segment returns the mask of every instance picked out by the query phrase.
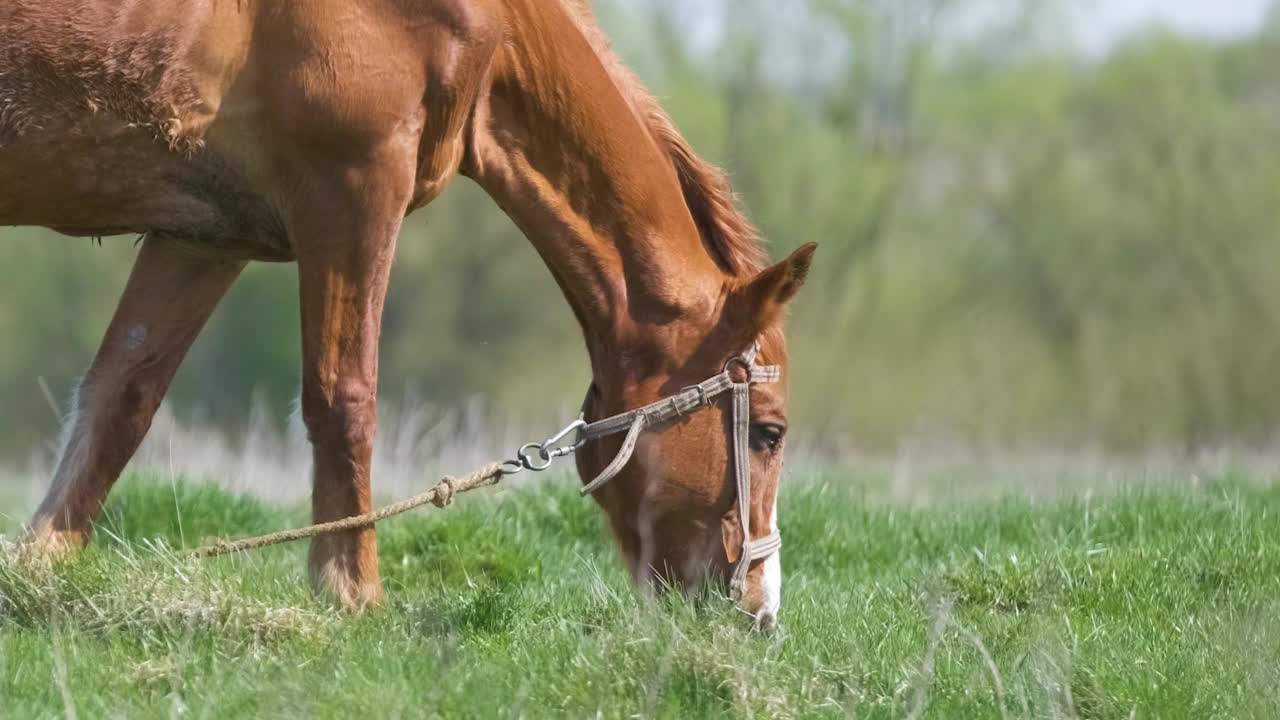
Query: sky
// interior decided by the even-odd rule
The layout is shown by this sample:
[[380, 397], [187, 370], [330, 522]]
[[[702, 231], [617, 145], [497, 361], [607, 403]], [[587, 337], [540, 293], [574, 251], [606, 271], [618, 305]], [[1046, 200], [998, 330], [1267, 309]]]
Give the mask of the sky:
[[1194, 34], [1212, 36], [1228, 36], [1250, 31], [1261, 23], [1272, 0], [1077, 0], [1079, 7], [1077, 14], [1082, 42], [1091, 50], [1103, 49], [1124, 35], [1154, 22], [1167, 24], [1177, 29]]
[[[1249, 32], [1260, 26], [1274, 0], [1058, 0], [1072, 14], [1075, 39], [1087, 53], [1096, 54], [1104, 52], [1129, 34], [1153, 25], [1166, 25], [1180, 32], [1207, 37], [1227, 37]], [[684, 29], [691, 34], [696, 44], [710, 45], [724, 29], [725, 11], [736, 0], [668, 0], [668, 4], [680, 9], [687, 24]], [[969, 4], [972, 23], [960, 22], [961, 27], [971, 24], [981, 26], [986, 21], [1008, 12], [1011, 4], [1030, 0], [987, 0]], [[780, 19], [787, 16], [788, 0], [782, 0], [777, 7]], [[632, 0], [617, 0], [623, 6]]]

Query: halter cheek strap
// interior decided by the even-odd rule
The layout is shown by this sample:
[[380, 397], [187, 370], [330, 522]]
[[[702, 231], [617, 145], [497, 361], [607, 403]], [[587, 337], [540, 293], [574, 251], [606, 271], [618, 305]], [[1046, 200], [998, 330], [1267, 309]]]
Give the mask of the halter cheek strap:
[[[600, 474], [582, 488], [582, 495], [591, 494], [617, 476], [626, 466], [634, 453], [639, 437], [644, 430], [676, 419], [690, 412], [713, 405], [718, 397], [726, 393], [732, 393], [732, 440], [733, 464], [739, 514], [743, 535], [740, 557], [731, 578], [731, 592], [736, 599], [743, 591], [750, 564], [755, 560], [766, 558], [777, 552], [781, 546], [780, 534], [775, 531], [761, 538], [752, 540], [750, 515], [751, 483], [749, 446], [750, 430], [750, 386], [757, 383], [778, 383], [781, 378], [781, 368], [777, 366], [759, 366], [755, 362], [759, 349], [758, 342], [744, 353], [728, 360], [722, 372], [703, 382], [649, 405], [579, 427], [575, 448], [604, 437], [626, 432], [620, 451]], [[732, 375], [735, 367], [745, 371], [746, 381], [737, 383]]]

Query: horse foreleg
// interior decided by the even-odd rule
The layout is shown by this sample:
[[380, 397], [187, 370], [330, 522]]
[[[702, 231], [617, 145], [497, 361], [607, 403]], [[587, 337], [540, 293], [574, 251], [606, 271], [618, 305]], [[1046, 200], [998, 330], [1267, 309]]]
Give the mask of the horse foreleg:
[[[316, 523], [342, 519], [371, 510], [371, 467], [375, 432], [379, 337], [383, 306], [397, 237], [412, 189], [413, 145], [404, 142], [400, 162], [373, 169], [349, 169], [331, 174], [336, 180], [313, 182], [303, 207], [299, 207], [290, 228], [297, 248], [303, 342], [302, 413], [313, 449], [313, 518]], [[382, 601], [374, 527], [363, 529], [314, 538], [310, 549], [309, 574], [314, 589], [348, 608], [359, 608]]]
[[24, 535], [28, 549], [40, 555], [54, 555], [82, 547], [110, 489], [148, 431], [154, 415], [181, 360], [212, 311], [243, 268], [245, 263], [200, 254], [160, 235], [146, 238], [95, 360], [77, 389], [63, 432], [62, 448], [51, 487]]

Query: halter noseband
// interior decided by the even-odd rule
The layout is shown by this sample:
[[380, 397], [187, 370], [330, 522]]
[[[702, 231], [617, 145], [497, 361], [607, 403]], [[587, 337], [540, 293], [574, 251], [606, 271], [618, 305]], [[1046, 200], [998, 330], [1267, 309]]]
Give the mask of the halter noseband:
[[[755, 363], [760, 348], [758, 342], [745, 352], [727, 361], [722, 372], [698, 384], [654, 403], [591, 423], [578, 422], [559, 436], [537, 447], [548, 463], [546, 448], [553, 445], [573, 430], [577, 430], [576, 442], [565, 454], [595, 440], [626, 432], [620, 451], [601, 473], [582, 488], [582, 495], [591, 494], [617, 476], [631, 459], [640, 435], [645, 429], [671, 421], [695, 410], [712, 406], [720, 395], [732, 391], [732, 419], [733, 463], [743, 540], [741, 555], [732, 575], [730, 588], [735, 599], [742, 594], [751, 561], [770, 557], [781, 548], [781, 536], [776, 530], [758, 540], [752, 540], [750, 515], [751, 481], [749, 450], [750, 416], [750, 385], [758, 383], [778, 383], [781, 378], [781, 366], [762, 366]], [[732, 374], [735, 367], [745, 370], [745, 382], [736, 382]]]

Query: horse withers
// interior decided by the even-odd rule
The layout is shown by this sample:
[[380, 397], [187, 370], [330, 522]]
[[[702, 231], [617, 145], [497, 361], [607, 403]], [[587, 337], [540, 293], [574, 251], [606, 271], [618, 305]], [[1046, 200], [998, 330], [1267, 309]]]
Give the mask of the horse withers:
[[[272, 3], [201, 0], [176, 11], [163, 0], [10, 0], [0, 6], [0, 225], [41, 225], [72, 235], [142, 233], [146, 239], [100, 349], [76, 394], [51, 488], [25, 533], [27, 551], [52, 556], [83, 545], [109, 490], [141, 441], [184, 353], [248, 261], [296, 261], [299, 276], [303, 351], [302, 412], [313, 449], [313, 517], [320, 522], [358, 515], [371, 507], [370, 464], [376, 421], [377, 345], [385, 293], [402, 219], [435, 198], [458, 173], [476, 181], [519, 226], [546, 263], [582, 327], [593, 376], [584, 408], [589, 421], [646, 406], [725, 371], [750, 372], [730, 361], [758, 346], [757, 362], [787, 371], [781, 316], [808, 272], [814, 248], [806, 245], [777, 266], [767, 267], [754, 230], [738, 209], [724, 175], [694, 154], [662, 109], [609, 50], [585, 0], [391, 0]], [[595, 493], [638, 583], [694, 587], [744, 571], [740, 606], [764, 625], [773, 622], [780, 600], [781, 570], [777, 549], [739, 564], [742, 548], [776, 536], [778, 486], [787, 421], [784, 384], [752, 383], [737, 420], [728, 401], [583, 448], [577, 462], [585, 479], [601, 473], [627, 442], [633, 459]], [[360, 607], [383, 598], [373, 527], [313, 540], [308, 563], [312, 584], [345, 606]], [[751, 497], [737, 498], [744, 463]]]

